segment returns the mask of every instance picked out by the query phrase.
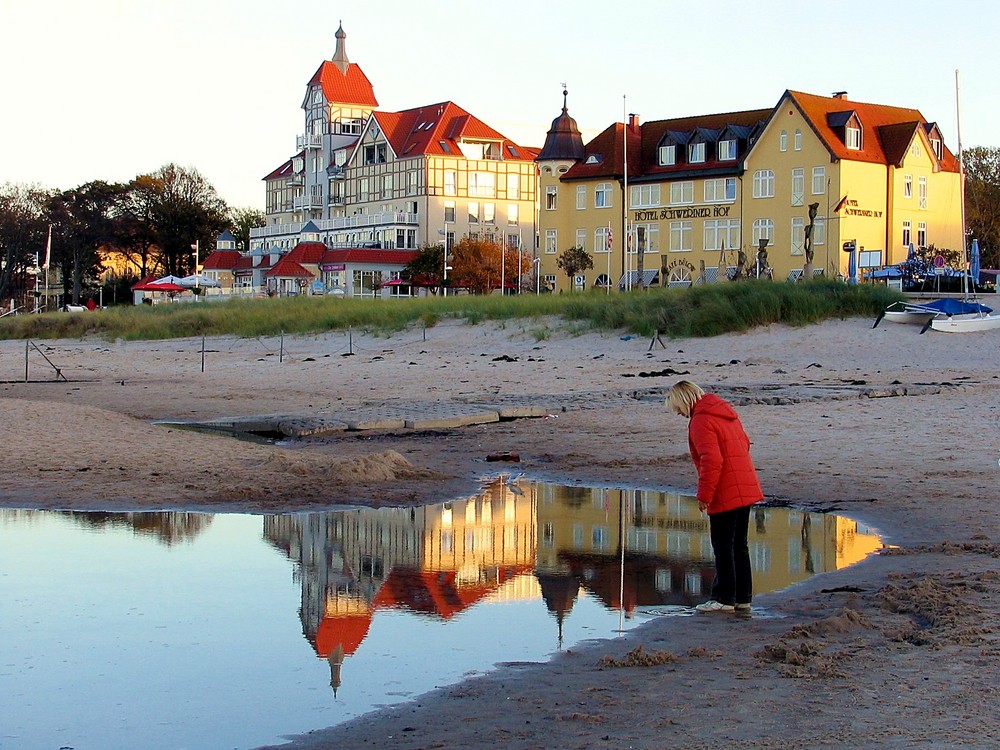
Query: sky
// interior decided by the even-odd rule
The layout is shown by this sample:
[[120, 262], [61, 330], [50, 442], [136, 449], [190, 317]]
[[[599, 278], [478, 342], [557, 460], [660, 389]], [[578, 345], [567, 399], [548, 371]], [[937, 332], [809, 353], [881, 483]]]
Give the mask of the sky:
[[1000, 41], [1000, 5], [993, 0], [913, 1], [853, 0], [822, 4], [814, 0], [701, 3], [672, 0], [623, 0], [604, 4], [574, 0], [444, 0], [363, 2], [243, 0], [5, 0], [0, 7], [0, 71], [0, 181], [68, 189], [92, 180], [126, 181], [171, 162], [199, 170], [231, 206], [264, 208], [264, 177], [294, 153], [296, 136], [304, 131], [303, 99], [310, 76], [334, 53], [338, 24], [343, 23], [349, 60], [360, 65], [371, 81], [381, 109], [395, 111], [451, 100], [521, 145], [540, 147], [551, 122], [561, 111], [563, 82], [569, 87], [569, 110], [587, 139], [632, 112], [642, 121], [772, 107], [786, 88], [821, 95], [847, 90], [849, 99], [916, 109], [940, 126], [948, 147], [957, 152], [959, 112], [962, 147], [1000, 146]]

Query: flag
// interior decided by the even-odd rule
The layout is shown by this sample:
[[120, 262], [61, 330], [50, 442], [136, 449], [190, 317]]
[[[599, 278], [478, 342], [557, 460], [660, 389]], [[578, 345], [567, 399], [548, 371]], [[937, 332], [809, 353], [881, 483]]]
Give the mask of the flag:
[[607, 248], [609, 252], [612, 250], [613, 244], [613, 234], [610, 222], [608, 227], [607, 242]]
[[839, 213], [846, 204], [848, 199], [848, 195], [846, 193], [844, 196], [838, 203], [833, 210], [834, 210], [834, 213]]
[[47, 270], [50, 266], [51, 253], [52, 239], [52, 227], [50, 224], [48, 231], [48, 236], [46, 248], [45, 262], [44, 263], [43, 268]]

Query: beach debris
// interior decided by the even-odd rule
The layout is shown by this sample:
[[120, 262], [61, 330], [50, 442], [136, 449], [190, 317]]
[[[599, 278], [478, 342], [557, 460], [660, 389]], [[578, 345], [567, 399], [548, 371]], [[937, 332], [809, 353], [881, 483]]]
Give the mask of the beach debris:
[[657, 666], [676, 662], [679, 658], [674, 654], [667, 651], [646, 651], [641, 643], [636, 648], [627, 653], [623, 659], [618, 659], [606, 655], [599, 660], [598, 666], [606, 668], [640, 667]]
[[520, 458], [519, 454], [508, 451], [504, 451], [502, 452], [492, 453], [487, 455], [486, 460], [488, 462], [520, 462]]
[[509, 362], [518, 362], [518, 357], [512, 357], [508, 355], [502, 355], [492, 359], [491, 361], [496, 362], [500, 361]]

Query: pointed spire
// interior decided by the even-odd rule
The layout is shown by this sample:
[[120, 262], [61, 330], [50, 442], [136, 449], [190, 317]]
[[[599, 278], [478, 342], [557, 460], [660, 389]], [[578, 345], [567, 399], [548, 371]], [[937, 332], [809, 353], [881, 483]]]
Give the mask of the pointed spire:
[[547, 135], [541, 151], [537, 158], [537, 162], [549, 159], [561, 159], [578, 160], [584, 157], [584, 147], [581, 133], [577, 126], [576, 122], [568, 113], [567, 99], [568, 93], [564, 83], [563, 92], [564, 101], [561, 114], [554, 119]]
[[336, 33], [336, 45], [335, 52], [332, 58], [332, 62], [336, 65], [343, 75], [346, 75], [350, 62], [347, 56], [345, 45], [346, 34], [343, 29], [341, 22]]

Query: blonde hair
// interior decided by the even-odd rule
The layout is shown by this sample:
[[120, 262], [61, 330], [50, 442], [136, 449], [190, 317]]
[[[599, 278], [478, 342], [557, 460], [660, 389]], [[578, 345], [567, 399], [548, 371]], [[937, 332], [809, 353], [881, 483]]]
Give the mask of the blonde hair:
[[678, 382], [670, 388], [666, 401], [666, 405], [676, 413], [689, 418], [695, 404], [705, 393], [703, 389], [697, 385], [687, 380], [683, 380]]

